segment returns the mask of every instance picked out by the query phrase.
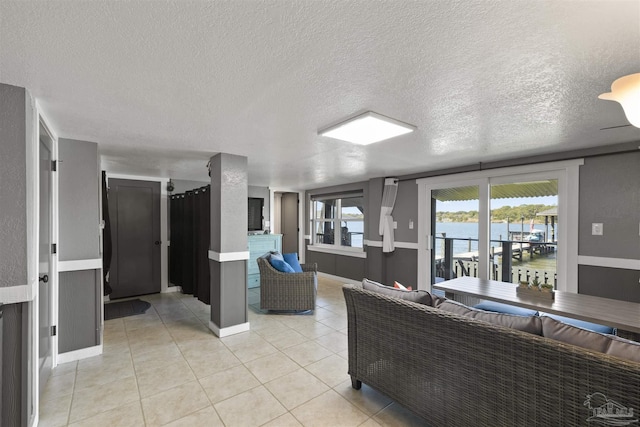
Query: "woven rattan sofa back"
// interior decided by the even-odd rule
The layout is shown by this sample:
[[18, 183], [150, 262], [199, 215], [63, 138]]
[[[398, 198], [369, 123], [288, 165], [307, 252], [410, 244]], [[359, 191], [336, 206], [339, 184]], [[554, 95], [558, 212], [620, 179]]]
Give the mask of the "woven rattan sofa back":
[[589, 396], [597, 396], [603, 405], [611, 404], [617, 408], [625, 408], [637, 415], [640, 411], [640, 364], [623, 360], [538, 336], [478, 321], [423, 305], [391, 298], [365, 290], [356, 285], [344, 285], [343, 289], [348, 313], [349, 372], [352, 378], [376, 389], [422, 417], [434, 426], [582, 426], [591, 424], [587, 420], [599, 411], [598, 399], [591, 400]]

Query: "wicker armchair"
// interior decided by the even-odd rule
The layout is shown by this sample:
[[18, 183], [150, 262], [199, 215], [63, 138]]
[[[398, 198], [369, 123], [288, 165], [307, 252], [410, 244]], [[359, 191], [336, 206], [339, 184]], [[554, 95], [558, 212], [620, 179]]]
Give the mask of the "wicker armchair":
[[270, 253], [257, 258], [260, 274], [260, 303], [261, 309], [268, 310], [284, 310], [299, 311], [314, 310], [315, 306], [317, 289], [317, 264], [302, 264], [303, 273], [284, 273], [279, 271], [272, 267], [268, 260]]

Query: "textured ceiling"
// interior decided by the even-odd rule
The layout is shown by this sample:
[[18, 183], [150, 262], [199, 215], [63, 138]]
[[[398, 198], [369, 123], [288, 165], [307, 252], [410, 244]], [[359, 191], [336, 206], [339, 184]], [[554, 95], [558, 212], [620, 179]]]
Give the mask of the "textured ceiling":
[[[250, 1], [0, 1], [0, 82], [26, 87], [39, 101], [58, 136], [98, 142], [104, 167], [115, 172], [198, 180], [208, 179], [205, 166], [210, 155], [221, 152], [248, 156], [250, 184], [292, 189], [304, 189], [516, 157], [640, 140], [640, 128], [599, 129], [628, 123], [618, 103], [596, 99], [619, 76], [640, 72], [640, 1], [501, 1], [479, 0], [449, 1]], [[365, 147], [317, 136], [318, 129], [368, 109], [418, 126], [417, 132]]]

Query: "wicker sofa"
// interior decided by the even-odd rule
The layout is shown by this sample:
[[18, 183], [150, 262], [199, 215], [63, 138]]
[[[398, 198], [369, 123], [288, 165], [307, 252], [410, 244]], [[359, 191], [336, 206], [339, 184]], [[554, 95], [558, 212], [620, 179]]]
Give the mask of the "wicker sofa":
[[357, 285], [343, 285], [348, 316], [349, 370], [353, 387], [358, 390], [363, 382], [424, 418], [432, 426], [554, 426], [627, 425], [594, 423], [587, 420], [610, 405], [613, 410], [631, 410], [631, 420], [637, 419], [640, 411], [640, 363], [625, 360], [532, 334], [447, 312], [430, 306], [402, 300], [364, 289]]
[[291, 311], [300, 311], [315, 310], [316, 297], [317, 291], [317, 264], [301, 264], [303, 272], [299, 273], [284, 273], [277, 270], [270, 264], [269, 259], [271, 252], [257, 258], [258, 265], [260, 272], [260, 308], [266, 310]]

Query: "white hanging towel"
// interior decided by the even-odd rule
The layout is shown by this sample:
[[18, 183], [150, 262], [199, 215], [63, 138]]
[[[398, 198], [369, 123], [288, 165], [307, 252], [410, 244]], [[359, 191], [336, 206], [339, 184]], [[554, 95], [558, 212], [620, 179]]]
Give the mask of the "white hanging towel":
[[392, 252], [395, 250], [394, 239], [394, 230], [392, 213], [397, 195], [398, 179], [394, 178], [386, 178], [385, 182], [381, 207], [379, 230], [379, 234], [383, 237], [382, 248], [383, 246], [383, 252]]

